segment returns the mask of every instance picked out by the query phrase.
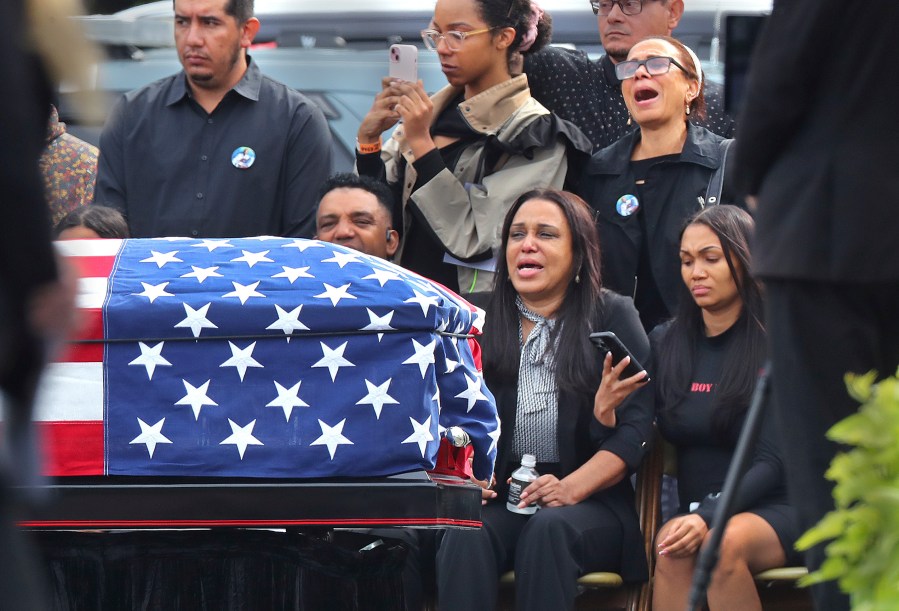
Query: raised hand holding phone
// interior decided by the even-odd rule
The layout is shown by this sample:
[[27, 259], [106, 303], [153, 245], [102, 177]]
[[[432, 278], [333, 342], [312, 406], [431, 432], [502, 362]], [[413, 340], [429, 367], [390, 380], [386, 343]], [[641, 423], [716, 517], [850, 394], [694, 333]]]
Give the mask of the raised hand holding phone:
[[617, 424], [615, 409], [632, 393], [650, 380], [648, 373], [613, 332], [591, 333], [590, 339], [599, 350], [604, 353], [601, 382], [594, 398], [594, 416], [603, 425], [611, 428]]

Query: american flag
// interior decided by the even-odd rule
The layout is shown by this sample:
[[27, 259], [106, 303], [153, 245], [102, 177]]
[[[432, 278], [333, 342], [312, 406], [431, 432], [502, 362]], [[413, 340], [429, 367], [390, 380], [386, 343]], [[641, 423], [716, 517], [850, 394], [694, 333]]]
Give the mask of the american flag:
[[468, 431], [474, 447], [474, 474], [485, 479], [492, 471], [500, 429], [494, 399], [480, 376], [466, 335], [478, 328], [481, 312], [447, 289], [383, 260], [336, 245], [310, 240], [261, 237], [234, 239], [173, 239], [89, 240], [58, 243], [59, 251], [80, 270], [78, 305], [88, 323], [45, 373], [36, 410], [47, 456], [45, 470], [50, 475], [100, 475], [294, 477], [377, 476], [433, 467], [440, 438], [451, 425]]

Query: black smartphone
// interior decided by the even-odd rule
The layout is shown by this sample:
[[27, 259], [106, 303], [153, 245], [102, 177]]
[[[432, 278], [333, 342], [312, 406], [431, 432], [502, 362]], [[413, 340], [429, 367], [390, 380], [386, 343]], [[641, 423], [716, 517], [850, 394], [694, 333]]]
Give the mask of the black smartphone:
[[[612, 366], [617, 365], [624, 357], [630, 357], [630, 361], [624, 370], [621, 377], [626, 378], [630, 377], [644, 370], [644, 368], [617, 336], [614, 332], [595, 332], [590, 334], [590, 340], [601, 352], [605, 353], [612, 352]], [[648, 382], [650, 379], [648, 372], [643, 381]]]

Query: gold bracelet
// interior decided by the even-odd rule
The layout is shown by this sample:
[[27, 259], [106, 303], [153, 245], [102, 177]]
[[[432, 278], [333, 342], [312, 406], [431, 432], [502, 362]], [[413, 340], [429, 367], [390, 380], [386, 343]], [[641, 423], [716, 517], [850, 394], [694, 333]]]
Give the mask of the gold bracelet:
[[372, 143], [362, 143], [357, 140], [357, 147], [358, 151], [362, 154], [370, 154], [380, 152], [382, 147], [382, 144], [380, 140], [376, 142]]

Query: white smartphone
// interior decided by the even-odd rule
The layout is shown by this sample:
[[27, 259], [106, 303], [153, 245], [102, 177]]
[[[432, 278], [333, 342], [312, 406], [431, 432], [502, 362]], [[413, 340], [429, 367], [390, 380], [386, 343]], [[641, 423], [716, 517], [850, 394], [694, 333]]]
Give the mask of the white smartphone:
[[418, 50], [416, 46], [403, 44], [392, 44], [389, 50], [389, 77], [410, 82], [417, 82], [418, 78]]

